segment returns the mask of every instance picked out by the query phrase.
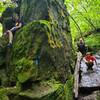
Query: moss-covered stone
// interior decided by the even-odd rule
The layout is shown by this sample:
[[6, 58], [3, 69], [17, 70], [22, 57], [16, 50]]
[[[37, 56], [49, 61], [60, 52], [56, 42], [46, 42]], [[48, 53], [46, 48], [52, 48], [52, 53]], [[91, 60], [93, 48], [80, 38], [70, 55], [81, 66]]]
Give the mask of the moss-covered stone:
[[6, 43], [6, 41], [2, 36], [0, 39], [0, 66], [2, 66], [5, 62], [5, 58], [6, 56], [5, 51], [6, 53], [6, 45], [5, 47]]
[[23, 58], [22, 59], [17, 61], [16, 66], [17, 77], [18, 81], [22, 83], [26, 81], [31, 77], [35, 77], [33, 78], [35, 79], [37, 75], [37, 71], [35, 67], [33, 65], [33, 60], [30, 60]]
[[[37, 76], [37, 79], [42, 80], [40, 79], [47, 78], [55, 76], [55, 72], [57, 72], [57, 78], [59, 78], [60, 80], [61, 76], [64, 81], [67, 77], [68, 73], [70, 73], [70, 64], [69, 66], [70, 59], [65, 58], [65, 54], [68, 52], [65, 52], [65, 47], [68, 50], [66, 46], [67, 44], [67, 42], [63, 43], [61, 43], [60, 47], [57, 47], [53, 48], [50, 41], [49, 40], [49, 35], [52, 34], [48, 32], [51, 32], [51, 24], [41, 20], [42, 21], [34, 21], [21, 29], [16, 35], [15, 38], [13, 45], [12, 56], [11, 65], [13, 65], [15, 70], [15, 72], [19, 71], [18, 77], [20, 76], [19, 80], [21, 81], [21, 79], [23, 80], [25, 74], [25, 78], [31, 76], [29, 77]], [[63, 40], [65, 40], [66, 41], [63, 35], [62, 36]], [[68, 56], [70, 56], [69, 53]], [[66, 70], [67, 72], [67, 73], [65, 72]], [[38, 60], [38, 65], [37, 63]], [[34, 80], [36, 79], [35, 77]], [[54, 41], [53, 39], [52, 41]], [[59, 41], [59, 38], [58, 39]]]
[[[53, 83], [49, 81], [47, 81], [37, 84], [33, 84], [33, 89], [28, 89], [30, 90], [20, 92], [19, 95], [20, 97], [18, 98], [25, 98], [25, 97], [29, 98], [33, 100], [48, 100], [55, 92], [56, 94], [56, 91], [60, 88], [61, 88], [62, 85], [60, 83], [54, 82]], [[52, 100], [53, 100], [55, 99], [49, 99]]]
[[9, 100], [8, 96], [4, 95], [0, 95], [0, 100]]
[[[30, 2], [27, 1], [29, 0], [21, 0], [20, 5], [20, 16], [22, 19], [26, 24], [19, 31], [18, 30], [14, 36], [13, 43], [13, 47], [10, 49], [6, 49], [10, 51], [7, 54], [8, 57], [5, 62], [8, 62], [6, 63], [7, 71], [7, 77], [9, 80], [9, 85], [7, 86], [12, 86], [16, 85], [16, 91], [18, 91], [14, 94], [9, 91], [10, 97], [7, 92], [5, 95], [6, 95], [12, 100], [23, 100], [21, 99], [30, 100], [59, 100], [66, 100], [66, 95], [64, 91], [65, 88], [64, 84], [71, 74], [71, 69], [73, 64], [73, 60], [72, 41], [70, 32], [69, 21], [65, 5], [63, 0], [37, 0], [30, 0]], [[56, 80], [55, 81], [51, 82], [52, 79]], [[69, 88], [69, 90], [68, 92], [72, 90]], [[70, 85], [66, 86], [66, 87], [70, 87], [68, 86]]]
[[0, 88], [0, 100], [10, 100], [9, 97], [9, 95], [13, 94], [17, 94], [18, 93], [18, 89], [15, 87], [8, 87], [10, 88], [6, 87], [4, 88]]

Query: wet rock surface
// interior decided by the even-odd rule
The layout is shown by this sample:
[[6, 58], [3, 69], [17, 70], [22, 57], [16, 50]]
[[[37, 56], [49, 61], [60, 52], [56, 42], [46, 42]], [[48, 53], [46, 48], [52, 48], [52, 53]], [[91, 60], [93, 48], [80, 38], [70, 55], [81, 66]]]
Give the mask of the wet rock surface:
[[97, 63], [98, 66], [97, 67], [95, 63], [93, 67], [93, 71], [91, 70], [87, 71], [87, 67], [84, 61], [85, 60], [82, 60], [80, 69], [81, 71], [81, 78], [79, 86], [80, 86], [79, 91], [79, 93], [78, 100], [100, 100], [100, 51], [98, 52], [94, 55], [96, 57]]
[[[80, 87], [100, 87], [100, 51], [97, 54], [95, 54], [95, 56], [97, 61], [97, 65], [95, 63], [93, 67], [93, 70], [89, 70], [89, 71], [87, 71], [87, 67], [84, 61], [84, 60], [82, 60], [82, 62], [81, 62], [81, 68], [79, 69], [83, 72], [81, 72], [81, 81], [80, 81]], [[83, 59], [84, 59], [84, 58]]]

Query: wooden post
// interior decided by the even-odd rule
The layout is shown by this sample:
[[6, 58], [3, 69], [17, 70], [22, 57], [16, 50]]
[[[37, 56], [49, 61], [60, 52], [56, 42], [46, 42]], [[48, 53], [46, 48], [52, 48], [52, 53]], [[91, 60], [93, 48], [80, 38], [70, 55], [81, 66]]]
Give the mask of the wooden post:
[[79, 82], [79, 73], [80, 67], [81, 55], [82, 57], [81, 53], [78, 52], [77, 55], [77, 59], [75, 68], [74, 77], [74, 94], [75, 98], [78, 98], [78, 94]]

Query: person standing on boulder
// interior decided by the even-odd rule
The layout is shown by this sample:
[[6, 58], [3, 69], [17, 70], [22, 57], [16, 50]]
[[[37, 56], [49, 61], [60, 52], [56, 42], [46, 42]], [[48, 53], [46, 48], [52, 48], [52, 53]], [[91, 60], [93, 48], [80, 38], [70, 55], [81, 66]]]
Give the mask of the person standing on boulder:
[[9, 30], [8, 30], [3, 34], [6, 35], [8, 34], [9, 42], [7, 46], [9, 47], [13, 47], [12, 46], [13, 37], [14, 33], [22, 27], [22, 23], [19, 18], [19, 16], [16, 16], [15, 19], [15, 26], [13, 27]]

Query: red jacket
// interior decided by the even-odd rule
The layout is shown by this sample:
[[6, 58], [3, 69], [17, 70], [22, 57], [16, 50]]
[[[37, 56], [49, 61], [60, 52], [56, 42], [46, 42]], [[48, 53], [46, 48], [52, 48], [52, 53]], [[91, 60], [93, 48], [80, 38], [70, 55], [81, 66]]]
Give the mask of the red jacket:
[[86, 61], [88, 62], [92, 62], [96, 61], [96, 58], [94, 56], [87, 54], [85, 57]]

